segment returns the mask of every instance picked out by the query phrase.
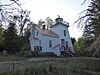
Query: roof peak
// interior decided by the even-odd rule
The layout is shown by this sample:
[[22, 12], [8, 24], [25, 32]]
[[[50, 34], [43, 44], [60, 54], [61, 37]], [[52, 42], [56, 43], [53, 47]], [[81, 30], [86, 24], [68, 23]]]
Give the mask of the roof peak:
[[51, 30], [49, 29], [42, 30], [44, 29], [38, 28], [39, 32], [41, 32], [42, 35], [44, 35], [56, 37], [58, 38], [60, 36]]

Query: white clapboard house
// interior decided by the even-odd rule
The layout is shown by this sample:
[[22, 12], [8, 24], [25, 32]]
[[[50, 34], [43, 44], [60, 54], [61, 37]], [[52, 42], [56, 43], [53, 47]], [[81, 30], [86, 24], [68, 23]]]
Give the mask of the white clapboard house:
[[67, 53], [65, 52], [70, 52], [74, 53], [73, 45], [72, 44], [68, 29], [69, 25], [70, 24], [66, 22], [66, 24], [63, 20], [63, 18], [59, 18], [61, 17], [55, 19], [55, 24], [52, 25], [48, 28], [46, 28], [46, 25], [43, 25], [41, 28], [39, 27], [32, 28], [30, 37], [29, 37], [31, 49], [31, 51], [35, 52], [33, 51], [40, 53], [44, 53], [42, 52], [46, 53], [51, 52], [57, 55], [58, 56], [65, 54]]

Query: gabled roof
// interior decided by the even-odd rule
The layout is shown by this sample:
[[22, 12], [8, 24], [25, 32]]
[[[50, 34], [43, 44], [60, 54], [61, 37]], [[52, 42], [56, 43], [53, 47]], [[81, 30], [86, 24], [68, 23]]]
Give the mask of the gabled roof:
[[55, 37], [59, 37], [59, 35], [52, 31], [47, 29], [42, 29], [38, 28], [39, 32], [43, 35]]
[[59, 22], [61, 23], [57, 23], [51, 26], [50, 28], [58, 25], [59, 24], [63, 25], [67, 27], [68, 27], [70, 26], [66, 24]]

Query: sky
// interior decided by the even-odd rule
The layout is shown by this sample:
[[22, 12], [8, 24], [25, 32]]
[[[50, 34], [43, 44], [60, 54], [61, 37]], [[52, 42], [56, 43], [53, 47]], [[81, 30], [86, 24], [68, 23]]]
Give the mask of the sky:
[[[60, 16], [60, 17], [64, 19], [64, 21], [68, 22], [70, 27], [69, 28], [69, 32], [71, 37], [75, 37], [76, 39], [82, 36], [82, 31], [77, 28], [75, 27], [77, 26], [72, 25], [77, 19], [79, 15], [79, 13], [87, 8], [89, 4], [89, 2], [87, 2], [83, 5], [80, 5], [85, 1], [83, 0], [22, 0], [22, 8], [26, 10], [31, 11], [31, 12], [30, 16], [32, 21], [35, 23], [36, 23], [41, 19], [45, 20], [47, 18], [45, 17], [50, 17], [54, 22], [55, 20], [58, 16], [59, 14]], [[5, 0], [4, 0], [2, 1], [7, 1]]]
[[49, 17], [53, 20], [58, 17], [59, 14], [60, 16], [60, 17], [64, 19], [64, 21], [68, 22], [70, 27], [69, 28], [69, 32], [71, 37], [75, 37], [76, 39], [82, 36], [82, 31], [77, 28], [73, 24], [77, 19], [79, 15], [79, 13], [87, 8], [89, 4], [89, 2], [87, 2], [83, 5], [80, 5], [85, 1], [83, 0], [23, 0], [24, 4], [23, 3], [23, 8], [27, 9], [27, 10], [31, 11], [31, 17], [32, 21], [36, 23], [41, 19], [45, 20], [46, 17]]

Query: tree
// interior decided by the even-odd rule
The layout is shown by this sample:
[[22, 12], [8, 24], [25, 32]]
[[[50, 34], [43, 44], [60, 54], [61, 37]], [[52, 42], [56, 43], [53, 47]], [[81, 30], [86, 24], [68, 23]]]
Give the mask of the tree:
[[40, 27], [45, 24], [47, 27], [47, 29], [51, 27], [49, 26], [52, 26], [54, 24], [53, 20], [48, 17], [44, 20], [41, 19], [39, 20], [37, 25], [39, 26], [37, 27]]
[[[79, 19], [76, 22], [78, 23], [78, 26], [81, 26], [81, 27], [86, 27], [84, 28], [85, 31], [84, 31], [84, 34], [87, 31], [87, 33], [89, 33], [91, 35], [92, 34], [93, 37], [95, 37], [98, 36], [98, 34], [100, 34], [100, 31], [99, 31], [100, 25], [99, 24], [100, 24], [100, 1], [99, 0], [91, 0], [90, 5], [88, 6], [88, 8], [81, 13], [81, 15], [79, 16]], [[85, 1], [87, 1], [85, 0]], [[88, 31], [87, 30], [88, 29]], [[85, 29], [86, 29], [86, 30]]]
[[2, 25], [0, 25], [0, 52], [4, 50], [3, 42], [4, 38], [4, 27], [3, 29]]
[[[8, 29], [6, 31], [5, 29], [4, 38], [4, 42], [3, 40], [5, 47], [5, 48], [9, 53], [13, 53], [14, 51], [14, 53], [18, 51], [18, 50], [22, 51], [20, 50], [24, 48], [22, 47], [26, 47], [28, 46], [25, 46], [29, 44], [28, 37], [29, 39], [29, 34], [31, 27], [33, 24], [33, 23], [30, 19], [29, 14], [30, 16], [30, 11], [24, 10], [21, 8], [21, 5], [20, 0], [9, 0], [8, 3], [4, 4], [3, 2], [0, 2], [0, 18], [1, 16], [0, 21], [0, 23], [3, 24], [3, 27]], [[5, 24], [5, 27], [4, 26]]]
[[53, 20], [48, 17], [45, 19], [46, 25], [47, 23], [47, 28], [48, 28], [54, 24]]
[[[13, 25], [15, 24], [11, 22], [13, 22], [11, 18], [12, 16], [12, 15], [16, 14], [19, 10], [22, 10], [21, 5], [19, 0], [9, 0], [5, 3], [2, 1], [0, 1], [0, 25], [3, 25], [1, 26], [3, 27], [0, 26], [0, 47], [1, 45], [0, 49], [1, 51], [5, 49], [7, 50], [9, 50], [7, 49], [12, 50], [10, 49], [9, 48], [11, 47], [10, 42], [14, 41], [13, 42], [14, 44], [12, 45], [16, 44], [14, 43], [15, 39], [12, 38], [14, 40], [11, 40], [11, 38], [12, 36], [15, 37], [17, 36], [13, 36], [16, 35], [11, 33], [18, 33], [15, 31], [15, 30]], [[10, 31], [14, 31], [15, 32], [10, 32]], [[13, 35], [11, 36], [10, 34], [11, 34]], [[5, 29], [8, 28], [7, 30]], [[11, 27], [10, 25], [11, 23]]]
[[41, 27], [44, 23], [45, 25], [45, 20], [44, 22], [41, 18], [38, 22], [37, 26], [38, 24], [38, 27], [42, 28]]
[[86, 46], [86, 42], [84, 38], [82, 37], [78, 38], [78, 41], [75, 42], [74, 45], [75, 52], [82, 56], [86, 56], [88, 52], [88, 51], [85, 50]]
[[9, 20], [11, 15], [16, 14], [16, 12], [19, 12], [17, 11], [22, 10], [20, 1], [18, 0], [10, 0], [6, 3], [5, 3], [1, 1], [0, 2], [0, 23], [4, 25], [7, 25], [10, 20]]
[[100, 0], [91, 0], [90, 4], [87, 9], [83, 11], [79, 17], [80, 18], [76, 21], [79, 27], [82, 27], [80, 28], [84, 27], [83, 35], [83, 39], [84, 37], [86, 44], [85, 42], [86, 48], [92, 45], [92, 43], [96, 41], [96, 40], [100, 34], [100, 29], [99, 31], [100, 27]]
[[19, 41], [16, 28], [15, 27], [15, 23], [9, 23], [9, 27], [8, 27], [6, 31], [5, 29], [4, 36], [4, 42], [3, 40], [5, 49], [8, 53], [10, 53], [12, 54], [17, 52], [21, 49], [20, 48], [19, 44], [20, 46]]
[[2, 25], [0, 25], [0, 42], [3, 38], [3, 36], [4, 28], [3, 30]]
[[16, 15], [14, 16], [18, 24], [16, 25], [20, 28], [19, 29], [20, 36], [23, 36], [24, 32], [25, 25], [27, 28], [29, 26], [31, 29], [30, 24], [32, 21], [31, 21], [29, 16], [30, 12], [31, 11], [23, 10], [20, 12], [19, 11], [19, 15]]
[[29, 25], [28, 24], [30, 21], [31, 23], [29, 15], [30, 13], [30, 11], [24, 10], [21, 8], [21, 4], [22, 5], [20, 1], [21, 0], [9, 0], [5, 5], [4, 2], [1, 1], [0, 4], [0, 23], [4, 25], [6, 25], [6, 29], [9, 22], [12, 22], [13, 19], [15, 21], [13, 22], [17, 25], [19, 32], [20, 36], [23, 36], [25, 25]]

